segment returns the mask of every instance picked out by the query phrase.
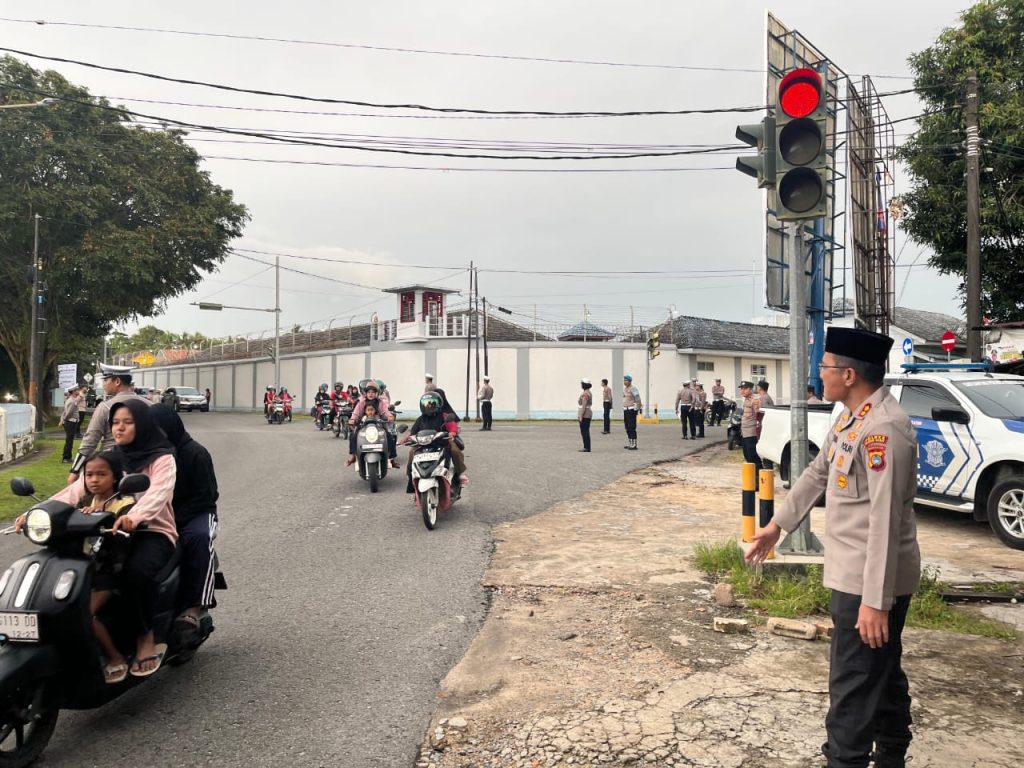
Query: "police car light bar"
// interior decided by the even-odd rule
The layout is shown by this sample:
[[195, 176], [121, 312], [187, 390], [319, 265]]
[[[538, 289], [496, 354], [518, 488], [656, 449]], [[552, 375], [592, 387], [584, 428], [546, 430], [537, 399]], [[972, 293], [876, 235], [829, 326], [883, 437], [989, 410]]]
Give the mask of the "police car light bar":
[[900, 365], [904, 371], [911, 372], [944, 371], [982, 371], [989, 372], [993, 370], [993, 366], [991, 362], [983, 361], [985, 362], [959, 363], [904, 363]]

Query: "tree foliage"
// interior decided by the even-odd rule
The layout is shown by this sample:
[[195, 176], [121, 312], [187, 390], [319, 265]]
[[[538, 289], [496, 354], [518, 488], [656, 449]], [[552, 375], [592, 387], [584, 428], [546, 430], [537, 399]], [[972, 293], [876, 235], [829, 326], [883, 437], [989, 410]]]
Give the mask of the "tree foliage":
[[979, 125], [982, 142], [980, 196], [981, 219], [982, 311], [994, 321], [1024, 320], [1024, 294], [1019, 287], [1024, 268], [1024, 0], [985, 0], [963, 13], [960, 26], [944, 30], [933, 46], [910, 57], [916, 87], [928, 114], [921, 119], [920, 128], [900, 151], [912, 178], [912, 190], [902, 197], [908, 211], [902, 227], [916, 241], [934, 250], [929, 263], [943, 273], [960, 275], [962, 295], [966, 272], [967, 224], [965, 133], [963, 109], [966, 75], [975, 70], [979, 84]]
[[0, 58], [0, 104], [38, 101], [45, 94], [53, 94], [61, 100], [44, 107], [0, 110], [0, 343], [12, 360], [24, 393], [28, 369], [33, 217], [39, 213], [39, 249], [43, 264], [47, 324], [44, 339], [44, 371], [60, 354], [62, 361], [97, 358], [111, 326], [132, 318], [158, 314], [170, 298], [193, 288], [225, 259], [230, 241], [239, 236], [248, 217], [245, 207], [235, 202], [231, 192], [213, 183], [200, 166], [200, 156], [182, 140], [180, 132], [146, 128], [133, 123], [128, 116], [52, 71], [37, 71], [13, 57]]

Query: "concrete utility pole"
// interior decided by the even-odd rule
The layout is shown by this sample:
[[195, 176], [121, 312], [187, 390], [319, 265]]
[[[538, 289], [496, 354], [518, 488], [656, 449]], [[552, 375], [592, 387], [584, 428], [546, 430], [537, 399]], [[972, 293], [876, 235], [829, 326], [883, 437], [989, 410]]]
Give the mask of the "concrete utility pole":
[[280, 317], [281, 313], [280, 302], [280, 257], [275, 257], [275, 306], [274, 310], [275, 316], [275, 349], [274, 353], [275, 367], [275, 372], [274, 376], [276, 389], [280, 390]]
[[40, 319], [39, 315], [40, 305], [40, 269], [38, 249], [39, 245], [39, 237], [38, 230], [41, 217], [37, 212], [34, 216], [34, 238], [32, 262], [32, 278], [29, 363], [28, 392], [27, 391], [28, 402], [36, 408], [35, 423], [34, 427], [36, 431], [41, 431], [43, 425], [42, 412], [39, 393], [41, 387], [39, 366], [40, 348], [38, 337]]
[[980, 326], [982, 322], [981, 301], [980, 220], [979, 169], [978, 87], [976, 73], [972, 71], [967, 75], [966, 86], [965, 117], [967, 141], [966, 151], [967, 228], [966, 261], [967, 352], [971, 361], [976, 362], [982, 359]]

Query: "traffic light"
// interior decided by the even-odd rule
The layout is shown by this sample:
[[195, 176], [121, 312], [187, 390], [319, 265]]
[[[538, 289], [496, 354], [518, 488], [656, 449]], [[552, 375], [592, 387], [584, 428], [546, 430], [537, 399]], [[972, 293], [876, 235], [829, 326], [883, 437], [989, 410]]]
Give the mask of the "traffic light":
[[827, 100], [822, 78], [814, 69], [800, 68], [789, 72], [779, 81], [775, 127], [775, 158], [776, 218], [781, 221], [813, 219], [827, 214]]
[[650, 360], [656, 358], [660, 353], [659, 349], [660, 345], [660, 331], [651, 331], [647, 341], [647, 348]]
[[756, 156], [751, 155], [739, 156], [736, 160], [736, 169], [758, 180], [758, 188], [773, 187], [775, 183], [775, 118], [767, 115], [760, 123], [739, 125], [736, 130], [736, 138], [742, 141], [749, 146], [757, 148], [758, 152]]
[[275, 349], [273, 345], [266, 345], [264, 349], [266, 355], [273, 361], [275, 360]]

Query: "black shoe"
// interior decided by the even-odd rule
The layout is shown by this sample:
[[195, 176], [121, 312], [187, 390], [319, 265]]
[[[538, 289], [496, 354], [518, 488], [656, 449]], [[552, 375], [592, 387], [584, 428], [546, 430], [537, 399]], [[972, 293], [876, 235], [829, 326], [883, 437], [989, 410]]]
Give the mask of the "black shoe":
[[604, 430], [602, 430], [600, 434], [610, 434], [610, 431]]
[[591, 450], [589, 449], [579, 449], [578, 453], [579, 452], [591, 452]]

